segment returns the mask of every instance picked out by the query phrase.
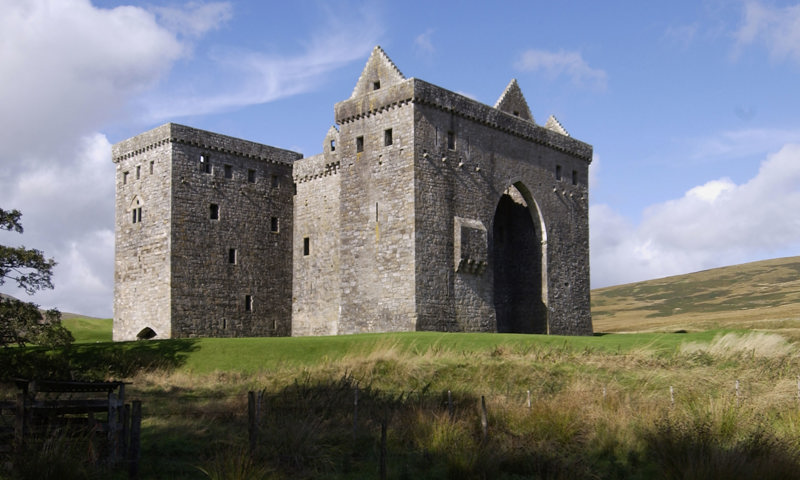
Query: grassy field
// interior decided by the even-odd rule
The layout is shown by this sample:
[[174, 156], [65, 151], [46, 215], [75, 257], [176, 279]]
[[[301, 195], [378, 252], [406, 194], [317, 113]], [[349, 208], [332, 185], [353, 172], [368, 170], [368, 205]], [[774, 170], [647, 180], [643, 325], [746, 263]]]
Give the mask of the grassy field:
[[[110, 343], [110, 321], [72, 318], [65, 322], [78, 340], [69, 352], [44, 352], [29, 348], [0, 352], [0, 370], [28, 366], [39, 374], [129, 381], [128, 396], [143, 401], [142, 478], [379, 478], [381, 451], [385, 449], [387, 478], [754, 478], [795, 478], [800, 470], [800, 360], [797, 344], [798, 257], [754, 264], [593, 291], [594, 338], [492, 334], [413, 333], [303, 338], [203, 339]], [[263, 391], [264, 403], [257, 450], [248, 452], [247, 391]], [[35, 465], [53, 461], [44, 450], [28, 458]], [[482, 397], [488, 413], [485, 434], [480, 417]], [[381, 444], [381, 423], [386, 424], [386, 442]]]

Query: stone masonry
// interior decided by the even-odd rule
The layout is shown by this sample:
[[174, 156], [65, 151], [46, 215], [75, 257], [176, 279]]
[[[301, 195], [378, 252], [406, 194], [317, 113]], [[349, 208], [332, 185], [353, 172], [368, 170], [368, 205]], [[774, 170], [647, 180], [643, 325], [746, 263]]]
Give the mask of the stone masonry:
[[591, 335], [588, 227], [588, 172], [592, 147], [571, 137], [553, 116], [542, 126], [536, 124], [517, 82], [512, 80], [493, 107], [414, 78], [406, 79], [379, 46], [375, 48], [350, 98], [335, 105], [335, 124], [325, 135], [321, 153], [304, 159], [300, 154], [170, 123], [113, 146], [112, 158], [117, 165], [114, 339], [228, 336], [322, 335], [419, 330]]

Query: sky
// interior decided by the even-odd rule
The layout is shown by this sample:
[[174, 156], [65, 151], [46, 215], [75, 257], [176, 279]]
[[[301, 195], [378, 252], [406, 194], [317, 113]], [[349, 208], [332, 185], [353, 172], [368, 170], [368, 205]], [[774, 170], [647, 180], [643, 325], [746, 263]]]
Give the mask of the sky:
[[553, 114], [572, 136], [595, 147], [590, 172], [590, 236], [592, 288], [597, 288], [800, 253], [800, 4], [774, 1], [701, 0], [660, 2], [444, 1], [296, 1], [292, 2], [155, 0], [139, 3], [105, 0], [0, 0], [0, 209], [21, 209], [24, 234], [0, 231], [0, 244], [40, 249], [58, 262], [54, 277], [55, 288], [30, 298], [7, 282], [0, 291], [60, 310], [107, 318], [112, 316], [114, 253], [114, 204], [115, 170], [110, 157], [111, 145], [170, 121], [313, 155], [320, 152], [325, 134], [334, 121], [333, 104], [349, 97], [373, 47], [380, 45], [406, 77], [416, 77], [493, 106], [510, 79], [516, 78], [539, 125]]

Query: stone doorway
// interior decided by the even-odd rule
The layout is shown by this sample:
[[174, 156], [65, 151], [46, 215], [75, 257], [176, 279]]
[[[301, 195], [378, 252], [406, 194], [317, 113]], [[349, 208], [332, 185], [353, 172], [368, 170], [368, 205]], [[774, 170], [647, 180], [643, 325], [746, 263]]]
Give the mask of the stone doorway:
[[548, 334], [547, 308], [545, 303], [546, 267], [544, 263], [542, 220], [529, 192], [520, 182], [507, 188], [499, 200], [494, 216], [492, 238], [494, 298], [498, 332], [511, 333], [529, 333]]

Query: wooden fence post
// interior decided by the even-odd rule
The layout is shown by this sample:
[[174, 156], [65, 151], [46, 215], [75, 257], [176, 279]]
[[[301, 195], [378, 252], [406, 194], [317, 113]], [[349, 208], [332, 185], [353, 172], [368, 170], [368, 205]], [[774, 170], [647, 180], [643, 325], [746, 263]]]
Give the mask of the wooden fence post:
[[134, 479], [138, 477], [140, 454], [140, 437], [142, 413], [141, 406], [141, 401], [135, 400], [132, 403], [130, 435], [130, 445], [128, 453], [129, 477]]
[[486, 441], [488, 437], [488, 417], [485, 399], [485, 396], [481, 395], [481, 418], [482, 436], [484, 441]]

